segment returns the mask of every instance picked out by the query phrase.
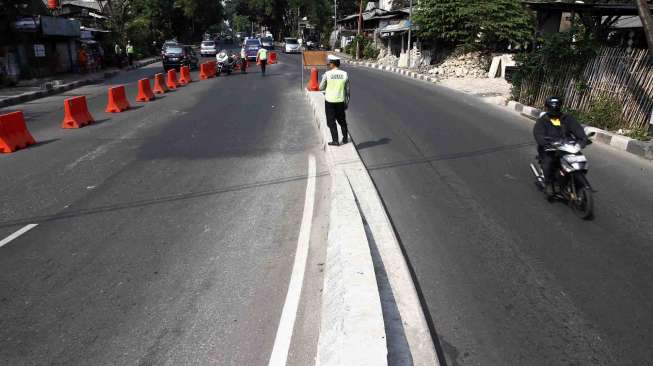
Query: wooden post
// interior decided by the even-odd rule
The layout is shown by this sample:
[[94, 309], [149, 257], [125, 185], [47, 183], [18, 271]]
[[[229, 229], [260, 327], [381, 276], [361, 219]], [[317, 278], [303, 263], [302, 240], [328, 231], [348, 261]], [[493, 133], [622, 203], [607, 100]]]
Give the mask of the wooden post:
[[649, 49], [649, 58], [652, 63], [653, 61], [653, 16], [651, 13], [647, 0], [636, 0], [639, 12]]
[[[358, 24], [358, 28], [357, 35], [359, 39], [362, 32], [363, 20], [362, 11], [363, 13], [363, 0], [359, 0], [359, 9]], [[357, 40], [356, 49], [356, 59], [359, 60], [360, 58], [360, 51], [361, 45], [359, 40]]]

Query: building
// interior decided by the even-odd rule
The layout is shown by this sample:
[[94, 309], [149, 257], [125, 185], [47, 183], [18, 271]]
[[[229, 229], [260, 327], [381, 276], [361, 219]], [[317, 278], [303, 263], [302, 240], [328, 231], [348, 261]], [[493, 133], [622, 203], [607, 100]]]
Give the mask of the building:
[[[592, 3], [548, 1], [521, 1], [528, 7], [537, 13], [537, 31], [542, 34], [546, 33], [563, 32], [570, 30], [575, 22], [591, 20], [596, 24], [599, 31], [605, 32], [606, 41], [608, 45], [629, 48], [647, 48], [644, 32], [637, 7], [634, 3], [624, 3], [620, 4], [610, 3]], [[650, 6], [653, 11], [653, 5]]]

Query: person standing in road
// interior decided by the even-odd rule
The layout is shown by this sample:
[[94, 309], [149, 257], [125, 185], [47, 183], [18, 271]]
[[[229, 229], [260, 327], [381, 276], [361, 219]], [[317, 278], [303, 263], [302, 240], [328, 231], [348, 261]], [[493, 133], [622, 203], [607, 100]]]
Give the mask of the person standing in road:
[[134, 48], [132, 44], [128, 41], [126, 46], [126, 50], [128, 61], [128, 65], [130, 65], [130, 67], [133, 63], [134, 52]]
[[258, 50], [257, 55], [257, 64], [259, 64], [261, 68], [262, 76], [265, 76], [265, 73], [267, 61], [267, 50], [263, 47], [262, 47]]
[[122, 50], [119, 44], [117, 42], [114, 47], [115, 58], [116, 62], [116, 66], [120, 68], [121, 66], [122, 68]]
[[246, 51], [245, 47], [242, 47], [240, 51], [240, 55], [241, 71], [242, 73], [246, 73], [247, 65], [247, 58]]
[[350, 87], [347, 72], [340, 69], [340, 59], [333, 55], [328, 55], [328, 66], [329, 70], [323, 75], [319, 89], [325, 92], [325, 111], [327, 123], [333, 140], [327, 144], [334, 146], [339, 146], [338, 131], [336, 121], [341, 127], [343, 137], [342, 144], [349, 143], [349, 137], [345, 113], [350, 99]]

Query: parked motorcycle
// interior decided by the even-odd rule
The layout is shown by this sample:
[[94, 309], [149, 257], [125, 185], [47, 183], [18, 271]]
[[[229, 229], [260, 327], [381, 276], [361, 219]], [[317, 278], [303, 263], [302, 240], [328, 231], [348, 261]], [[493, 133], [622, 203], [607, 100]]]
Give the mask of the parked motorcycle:
[[[556, 170], [556, 179], [553, 183], [554, 194], [553, 198], [567, 202], [577, 216], [583, 219], [590, 219], [593, 215], [594, 203], [593, 190], [586, 176], [588, 171], [588, 162], [586, 157], [582, 152], [582, 147], [579, 142], [572, 139], [565, 139], [557, 141], [552, 141], [545, 147], [545, 151], [549, 153], [554, 153], [559, 160], [558, 168]], [[544, 191], [545, 187], [545, 181], [540, 159], [537, 155], [537, 168], [535, 164], [530, 164], [530, 167], [536, 179], [536, 184], [540, 190]], [[587, 145], [591, 144], [592, 140], [588, 140]], [[595, 133], [591, 133], [587, 136], [593, 136]]]
[[218, 76], [223, 73], [227, 73], [227, 75], [230, 75], [233, 69], [234, 65], [234, 59], [224, 50], [216, 55], [217, 68], [216, 72]]

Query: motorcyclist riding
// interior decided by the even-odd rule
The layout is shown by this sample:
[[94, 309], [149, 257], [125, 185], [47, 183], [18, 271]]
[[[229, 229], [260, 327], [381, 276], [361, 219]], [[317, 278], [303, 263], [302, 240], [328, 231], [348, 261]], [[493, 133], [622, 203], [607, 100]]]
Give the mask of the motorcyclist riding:
[[545, 109], [546, 113], [542, 114], [534, 126], [533, 133], [538, 146], [538, 150], [545, 181], [545, 192], [548, 197], [552, 197], [554, 193], [553, 184], [555, 180], [555, 173], [558, 166], [558, 160], [554, 152], [546, 152], [544, 148], [552, 142], [567, 138], [573, 138], [584, 148], [587, 144], [588, 138], [582, 126], [576, 120], [573, 116], [561, 112], [562, 100], [557, 97], [549, 97], [545, 102]]

